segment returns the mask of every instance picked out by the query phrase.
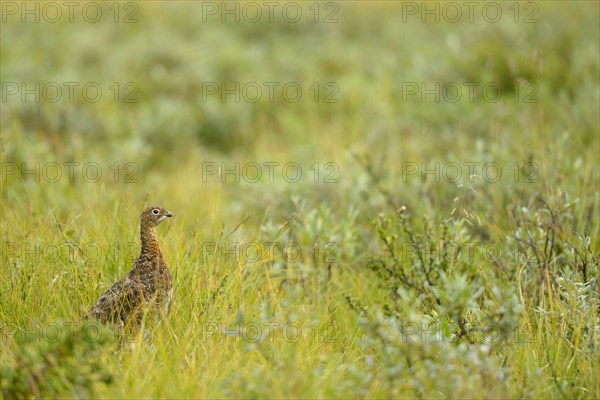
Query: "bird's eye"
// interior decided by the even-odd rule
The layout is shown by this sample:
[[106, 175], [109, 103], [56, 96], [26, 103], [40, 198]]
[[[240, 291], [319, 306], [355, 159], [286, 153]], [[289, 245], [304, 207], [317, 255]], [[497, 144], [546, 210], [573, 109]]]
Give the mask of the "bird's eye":
[[152, 212], [152, 214], [157, 215], [158, 215], [160, 211], [158, 210], [160, 209], [153, 209]]

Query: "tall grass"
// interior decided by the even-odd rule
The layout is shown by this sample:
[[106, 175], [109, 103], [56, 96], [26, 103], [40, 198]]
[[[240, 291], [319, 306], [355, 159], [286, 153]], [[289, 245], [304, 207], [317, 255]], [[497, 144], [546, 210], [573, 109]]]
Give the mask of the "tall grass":
[[[138, 23], [97, 22], [24, 23], [12, 16], [2, 25], [1, 80], [5, 82], [97, 82], [105, 92], [96, 104], [83, 99], [37, 102], [14, 96], [1, 103], [2, 136], [0, 318], [0, 388], [3, 397], [384, 398], [518, 398], [600, 398], [599, 349], [599, 108], [597, 3], [536, 2], [538, 23], [516, 23], [512, 17], [497, 22], [422, 23], [418, 17], [407, 19], [405, 3], [338, 2], [337, 23], [298, 22], [222, 23], [217, 17], [204, 22], [201, 4], [139, 2]], [[136, 336], [124, 338], [117, 329], [82, 325], [81, 316], [103, 291], [128, 271], [138, 252], [138, 215], [145, 205], [162, 204], [177, 216], [157, 229], [175, 283], [172, 310], [157, 326], [148, 326]], [[304, 90], [299, 102], [261, 97], [259, 102], [220, 100], [221, 91], [205, 98], [206, 83], [295, 82]], [[498, 83], [504, 96], [494, 103], [480, 94], [454, 102], [407, 95], [408, 84], [437, 83]], [[296, 163], [303, 172], [297, 183], [282, 173], [286, 163]], [[137, 103], [124, 103], [127, 82], [135, 83]], [[95, 162], [103, 175], [95, 182], [82, 169]], [[252, 170], [241, 171], [252, 162], [262, 166], [262, 176], [255, 180]], [[210, 172], [213, 165], [233, 169], [238, 162], [240, 173]], [[493, 163], [503, 171], [497, 181], [493, 170], [482, 170], [483, 163]], [[59, 180], [47, 166], [55, 162], [63, 168]], [[109, 87], [117, 81], [122, 92], [117, 102]], [[75, 162], [73, 180], [67, 175], [67, 162]], [[264, 163], [277, 163], [272, 180]], [[322, 101], [335, 88], [335, 103]], [[312, 3], [301, 3], [308, 16]], [[319, 83], [318, 101], [311, 86]]]

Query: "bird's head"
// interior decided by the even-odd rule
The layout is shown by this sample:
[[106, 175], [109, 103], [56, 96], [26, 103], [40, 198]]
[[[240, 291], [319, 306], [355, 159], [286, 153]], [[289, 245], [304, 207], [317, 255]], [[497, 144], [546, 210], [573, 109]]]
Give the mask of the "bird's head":
[[158, 226], [165, 219], [173, 217], [173, 214], [162, 207], [158, 206], [152, 206], [154, 207], [149, 207], [144, 210], [141, 215], [141, 224], [144, 225], [154, 227]]

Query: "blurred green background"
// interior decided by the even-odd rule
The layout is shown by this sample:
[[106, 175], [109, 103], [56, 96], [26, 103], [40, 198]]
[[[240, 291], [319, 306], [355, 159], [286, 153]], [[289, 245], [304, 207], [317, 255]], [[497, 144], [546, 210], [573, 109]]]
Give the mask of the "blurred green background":
[[[599, 119], [599, 6], [596, 1], [475, 3], [445, 2], [95, 2], [49, 3], [3, 1], [0, 44], [2, 170], [0, 223], [3, 244], [0, 310], [3, 326], [1, 386], [5, 397], [36, 395], [83, 396], [264, 397], [599, 397], [598, 379]], [[56, 321], [75, 321], [100, 293], [129, 269], [125, 243], [137, 243], [139, 211], [147, 204], [165, 206], [178, 217], [158, 231], [177, 287], [173, 312], [154, 338], [132, 349], [116, 351], [42, 340], [22, 341], [17, 334]], [[207, 322], [275, 321], [334, 326], [335, 340], [250, 344], [229, 339], [199, 340]], [[480, 244], [474, 257], [453, 264], [440, 259], [428, 264], [402, 245], [453, 242], [497, 243], [503, 249], [522, 242], [529, 259], [489, 261]], [[304, 249], [334, 243], [335, 263], [316, 260], [307, 250], [294, 263], [268, 250], [258, 264], [206, 252], [205, 243], [237, 244], [296, 241]], [[455, 341], [406, 340], [405, 322], [435, 325]], [[486, 320], [503, 327], [494, 345], [477, 338], [465, 339], [465, 327]], [[82, 367], [80, 379], [63, 376], [82, 356], [92, 351], [106, 372], [101, 376]], [[76, 243], [75, 255], [60, 253], [58, 262], [45, 252], [49, 244]], [[509, 330], [533, 339], [533, 345], [512, 345], [504, 338]], [[83, 254], [87, 243], [99, 243], [100, 255], [92, 260]], [[303, 172], [297, 183], [283, 175], [286, 164]], [[103, 174], [96, 181], [84, 167], [90, 163]], [[493, 163], [502, 176], [482, 171], [483, 163]], [[39, 260], [26, 252], [41, 245]], [[450, 166], [460, 165], [461, 178], [456, 179]], [[238, 173], [212, 173], [215, 166], [234, 171]], [[42, 370], [47, 377], [22, 381]], [[461, 321], [459, 331], [443, 324]], [[272, 180], [266, 163], [276, 163]], [[300, 88], [302, 96], [293, 102], [294, 88]], [[43, 354], [62, 354], [50, 362]], [[73, 163], [73, 180], [65, 163]], [[254, 180], [257, 164], [263, 176]]]

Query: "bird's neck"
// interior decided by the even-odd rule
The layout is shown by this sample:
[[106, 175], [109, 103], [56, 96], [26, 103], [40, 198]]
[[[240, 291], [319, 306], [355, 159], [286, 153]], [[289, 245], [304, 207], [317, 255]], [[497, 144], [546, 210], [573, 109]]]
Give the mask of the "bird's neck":
[[141, 254], [159, 254], [161, 253], [155, 227], [146, 225], [142, 225], [140, 229], [141, 247]]

